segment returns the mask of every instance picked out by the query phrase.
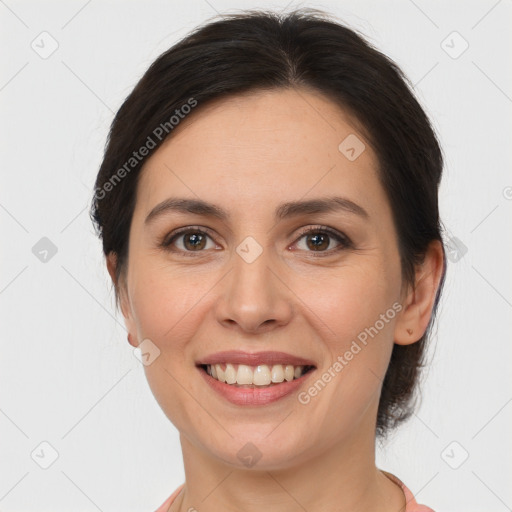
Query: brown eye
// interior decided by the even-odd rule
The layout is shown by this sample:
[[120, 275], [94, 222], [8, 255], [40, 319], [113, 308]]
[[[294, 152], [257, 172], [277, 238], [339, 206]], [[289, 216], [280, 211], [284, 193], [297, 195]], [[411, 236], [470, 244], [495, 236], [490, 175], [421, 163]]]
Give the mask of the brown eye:
[[206, 239], [205, 235], [198, 233], [188, 233], [182, 236], [182, 240], [184, 241], [184, 245], [187, 250], [199, 250], [204, 248], [206, 244]]
[[321, 233], [314, 233], [306, 235], [306, 243], [308, 247], [313, 250], [323, 250], [328, 248], [329, 244], [329, 235]]
[[[311, 228], [304, 230], [298, 240], [297, 245], [303, 238], [305, 241], [305, 247], [300, 247], [298, 248], [307, 252], [325, 253], [327, 255], [342, 249], [347, 248], [352, 246], [350, 239], [345, 235], [327, 227], [322, 227], [318, 228]], [[333, 239], [335, 243], [332, 243]]]
[[210, 247], [207, 247], [208, 243], [208, 240], [212, 240], [210, 236], [204, 231], [196, 228], [189, 228], [175, 233], [169, 238], [165, 240], [162, 244], [163, 247], [174, 252], [190, 253], [193, 252], [201, 252], [208, 248], [215, 248], [213, 241]]

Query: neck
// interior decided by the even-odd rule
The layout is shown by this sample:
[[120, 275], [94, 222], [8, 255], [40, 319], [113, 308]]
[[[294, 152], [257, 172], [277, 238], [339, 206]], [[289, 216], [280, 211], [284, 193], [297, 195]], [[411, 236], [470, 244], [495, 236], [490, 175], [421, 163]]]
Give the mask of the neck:
[[304, 452], [299, 462], [285, 467], [264, 467], [260, 460], [254, 467], [241, 469], [226, 463], [194, 445], [184, 435], [180, 436], [183, 454], [186, 483], [183, 490], [172, 505], [170, 511], [186, 511], [191, 510], [237, 512], [260, 512], [265, 509], [280, 512], [304, 510], [310, 512], [330, 511], [345, 512], [360, 512], [372, 510], [400, 512], [405, 510], [405, 498], [402, 490], [375, 466], [375, 451], [374, 426], [369, 424], [370, 432], [361, 429], [353, 436], [314, 454]]

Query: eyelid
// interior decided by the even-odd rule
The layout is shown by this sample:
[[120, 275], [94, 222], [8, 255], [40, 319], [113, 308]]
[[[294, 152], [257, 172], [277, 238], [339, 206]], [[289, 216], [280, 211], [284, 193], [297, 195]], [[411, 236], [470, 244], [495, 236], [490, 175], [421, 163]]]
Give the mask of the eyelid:
[[214, 232], [208, 228], [196, 225], [192, 225], [178, 228], [170, 233], [166, 234], [163, 239], [163, 243], [168, 243], [178, 236], [190, 232], [200, 232], [205, 234], [210, 235]]

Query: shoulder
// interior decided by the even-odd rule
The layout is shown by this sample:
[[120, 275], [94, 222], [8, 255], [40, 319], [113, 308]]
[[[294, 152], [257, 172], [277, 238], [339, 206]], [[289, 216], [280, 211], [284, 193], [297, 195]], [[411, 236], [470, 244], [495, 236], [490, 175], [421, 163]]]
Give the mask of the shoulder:
[[[398, 478], [394, 475], [388, 472], [381, 470], [385, 475], [402, 488], [406, 499], [406, 508], [405, 512], [434, 512], [434, 510], [425, 505], [417, 503], [414, 496], [407, 486]], [[167, 512], [174, 500], [183, 488], [184, 484], [181, 484], [171, 495], [155, 512]]]
[[183, 488], [184, 484], [181, 484], [171, 495], [155, 512], [167, 512], [171, 505], [174, 500]]
[[410, 490], [399, 478], [392, 474], [388, 472], [381, 470], [382, 474], [383, 473], [394, 482], [401, 487], [404, 493], [406, 501], [406, 507], [405, 512], [434, 512], [434, 510], [423, 504], [418, 504], [414, 496]]

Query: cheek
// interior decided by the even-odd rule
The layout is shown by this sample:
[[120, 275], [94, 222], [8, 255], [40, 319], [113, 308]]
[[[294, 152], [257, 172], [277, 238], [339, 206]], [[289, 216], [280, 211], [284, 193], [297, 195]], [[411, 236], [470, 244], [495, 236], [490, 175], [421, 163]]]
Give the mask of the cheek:
[[[312, 283], [303, 282], [297, 295], [308, 298], [303, 313], [321, 334], [329, 356], [323, 363], [318, 378], [325, 377], [335, 384], [326, 386], [326, 390], [321, 392], [331, 396], [326, 401], [320, 400], [317, 405], [320, 409], [330, 403], [343, 407], [348, 406], [352, 412], [345, 417], [346, 421], [361, 414], [376, 395], [386, 371], [393, 346], [393, 331], [397, 310], [400, 306], [396, 300], [399, 283], [394, 283], [394, 273], [383, 273], [380, 264], [372, 268], [368, 265], [360, 268], [345, 268], [335, 276]], [[391, 279], [385, 279], [387, 274]]]
[[204, 428], [208, 431], [206, 418], [191, 418], [190, 406], [186, 402], [191, 400], [188, 392], [184, 390], [191, 375], [190, 371], [197, 371], [193, 367], [193, 359], [190, 349], [190, 340], [194, 338], [204, 317], [205, 305], [208, 300], [208, 292], [213, 286], [207, 279], [202, 279], [189, 273], [170, 272], [169, 269], [152, 267], [151, 261], [145, 265], [141, 265], [138, 272], [133, 274], [131, 287], [132, 309], [136, 323], [139, 339], [149, 339], [157, 346], [160, 352], [157, 358], [150, 365], [144, 366], [145, 375], [153, 395], [168, 418], [177, 428], [185, 431], [193, 424], [205, 423]]
[[[315, 315], [308, 315], [315, 324], [324, 324], [322, 331], [326, 333], [326, 337], [332, 350], [344, 350], [351, 340], [357, 338], [360, 333], [364, 332], [378, 322], [379, 335], [385, 338], [392, 332], [395, 314], [394, 310], [386, 314], [398, 297], [399, 282], [395, 282], [395, 273], [383, 272], [381, 265], [356, 267], [345, 267], [329, 275], [309, 280], [298, 280], [294, 287], [299, 297], [304, 297], [305, 308], [304, 315], [308, 309]], [[378, 320], [384, 315], [383, 323]]]
[[208, 281], [186, 271], [181, 272], [159, 267], [149, 261], [144, 264], [140, 264], [137, 271], [133, 273], [130, 293], [132, 300], [132, 309], [137, 325], [138, 332], [141, 339], [148, 338], [154, 341], [163, 351], [168, 349], [170, 344], [175, 350], [180, 348], [180, 343], [186, 341], [188, 333], [193, 334], [190, 330], [193, 325], [197, 326], [197, 320], [194, 319], [201, 307], [200, 302], [207, 294], [211, 286]]

